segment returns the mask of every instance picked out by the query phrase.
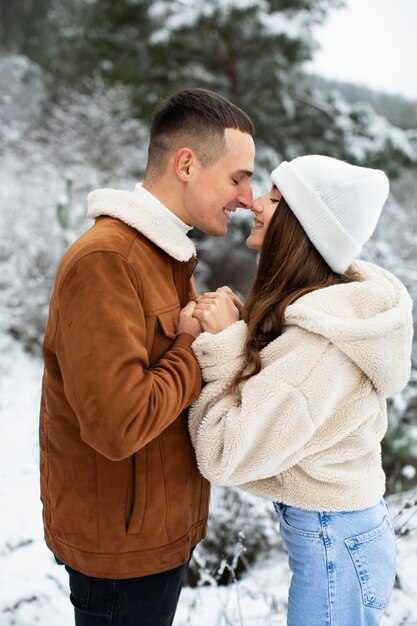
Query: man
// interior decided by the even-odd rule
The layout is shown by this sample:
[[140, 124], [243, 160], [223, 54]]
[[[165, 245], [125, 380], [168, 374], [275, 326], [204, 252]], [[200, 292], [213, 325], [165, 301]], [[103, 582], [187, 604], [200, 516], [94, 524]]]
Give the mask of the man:
[[192, 304], [179, 311], [195, 295], [191, 279], [195, 263], [195, 247], [186, 232], [193, 226], [215, 236], [225, 235], [230, 214], [239, 206], [250, 207], [252, 202], [250, 179], [254, 165], [253, 124], [244, 112], [217, 94], [200, 89], [181, 91], [159, 105], [152, 118], [148, 164], [144, 182], [131, 192], [102, 189], [90, 193], [88, 213], [96, 223], [69, 248], [58, 268], [44, 342], [45, 365], [40, 416], [41, 486], [46, 543], [59, 561], [67, 565], [76, 626], [167, 626], [172, 624], [184, 574], [193, 548], [205, 535], [210, 487], [199, 473], [187, 429], [186, 409], [198, 396], [201, 386], [200, 370], [190, 346], [200, 331], [199, 322], [192, 317]]

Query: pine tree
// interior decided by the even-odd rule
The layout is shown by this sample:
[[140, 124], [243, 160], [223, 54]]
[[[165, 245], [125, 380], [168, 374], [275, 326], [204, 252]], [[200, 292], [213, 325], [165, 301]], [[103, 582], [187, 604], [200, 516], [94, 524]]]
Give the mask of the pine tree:
[[[394, 175], [402, 164], [417, 161], [417, 149], [414, 140], [399, 132], [375, 114], [371, 106], [348, 104], [341, 94], [304, 80], [302, 64], [311, 58], [316, 46], [312, 27], [325, 19], [329, 11], [341, 5], [341, 0], [265, 0], [261, 2], [250, 0], [117, 0], [28, 0], [26, 13], [20, 13], [21, 29], [26, 33], [28, 18], [37, 6], [38, 13], [33, 28], [32, 44], [22, 44], [22, 50], [48, 70], [53, 77], [52, 83], [56, 97], [62, 87], [81, 85], [88, 91], [93, 76], [110, 85], [121, 83], [129, 86], [136, 116], [147, 122], [157, 102], [178, 89], [197, 86], [211, 89], [225, 95], [248, 112], [256, 123], [258, 178], [283, 158], [289, 159], [303, 153], [321, 153], [361, 163], [379, 166]], [[3, 13], [16, 23], [17, 16], [0, 0]]]

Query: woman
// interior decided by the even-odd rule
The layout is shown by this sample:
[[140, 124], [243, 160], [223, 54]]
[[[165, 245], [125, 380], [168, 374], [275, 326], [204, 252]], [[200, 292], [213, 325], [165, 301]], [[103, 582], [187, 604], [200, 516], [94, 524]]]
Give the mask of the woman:
[[288, 626], [369, 626], [379, 624], [393, 588], [395, 573], [395, 550], [393, 529], [383, 495], [385, 487], [380, 444], [387, 427], [386, 398], [402, 389], [409, 379], [412, 330], [411, 300], [404, 286], [390, 273], [368, 262], [354, 260], [373, 232], [388, 193], [388, 180], [382, 171], [355, 166], [325, 156], [311, 155], [284, 162], [272, 172], [272, 189], [253, 203], [254, 223], [246, 245], [262, 250], [256, 277], [240, 317], [239, 302], [228, 289], [202, 295], [197, 301], [193, 314], [204, 330], [192, 346], [201, 366], [206, 385], [190, 413], [189, 427], [201, 473], [218, 485], [236, 485], [272, 500], [280, 519], [280, 530], [289, 555], [292, 578], [289, 591]]

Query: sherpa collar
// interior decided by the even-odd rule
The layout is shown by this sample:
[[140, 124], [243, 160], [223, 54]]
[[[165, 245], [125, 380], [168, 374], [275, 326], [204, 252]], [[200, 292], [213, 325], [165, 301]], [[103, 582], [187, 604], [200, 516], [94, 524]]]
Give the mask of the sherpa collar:
[[88, 205], [87, 216], [93, 219], [105, 215], [118, 219], [137, 230], [172, 257], [183, 262], [188, 261], [192, 256], [196, 256], [196, 250], [194, 244], [187, 234], [191, 228], [183, 222], [140, 184], [136, 184], [133, 192], [110, 189], [101, 189], [93, 191], [88, 194]]

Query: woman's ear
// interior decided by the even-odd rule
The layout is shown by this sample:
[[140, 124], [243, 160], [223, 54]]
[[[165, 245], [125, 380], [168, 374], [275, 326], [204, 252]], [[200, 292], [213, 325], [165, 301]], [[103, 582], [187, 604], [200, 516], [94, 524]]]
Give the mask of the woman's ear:
[[175, 154], [173, 163], [175, 175], [183, 182], [188, 182], [193, 171], [194, 167], [196, 163], [196, 157], [194, 151], [190, 148], [185, 147], [178, 150]]

